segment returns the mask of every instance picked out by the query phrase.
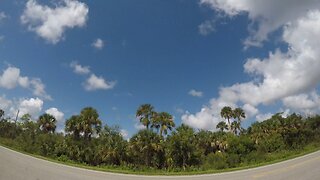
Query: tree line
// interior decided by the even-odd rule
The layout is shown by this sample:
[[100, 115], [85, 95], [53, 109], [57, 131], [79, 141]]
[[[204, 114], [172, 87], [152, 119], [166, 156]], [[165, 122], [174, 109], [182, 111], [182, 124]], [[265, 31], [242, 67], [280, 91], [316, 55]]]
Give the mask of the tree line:
[[71, 116], [65, 123], [65, 133], [56, 133], [56, 120], [54, 116], [45, 113], [35, 120], [28, 114], [23, 115], [17, 122], [4, 117], [5, 112], [0, 109], [0, 139], [3, 144], [31, 153], [53, 158], [62, 161], [82, 163], [94, 166], [105, 166], [124, 167], [132, 170], [151, 169], [157, 169], [169, 171], [221, 169], [260, 163], [278, 158], [289, 152], [295, 152], [311, 145], [319, 146], [320, 134], [320, 115], [305, 118], [295, 113], [285, 117], [280, 113], [275, 114], [269, 119], [262, 122], [255, 122], [246, 129], [241, 126], [241, 122], [246, 116], [244, 111], [240, 108], [233, 109], [227, 106], [221, 109], [221, 117], [225, 119], [216, 125], [217, 132], [202, 130], [196, 130], [184, 124], [176, 127], [172, 115], [166, 112], [156, 112], [153, 106], [149, 104], [143, 104], [136, 110], [136, 116], [146, 128], [133, 135], [129, 140], [124, 139], [118, 126], [111, 127], [103, 124], [96, 109], [89, 107], [83, 108], [79, 114]]

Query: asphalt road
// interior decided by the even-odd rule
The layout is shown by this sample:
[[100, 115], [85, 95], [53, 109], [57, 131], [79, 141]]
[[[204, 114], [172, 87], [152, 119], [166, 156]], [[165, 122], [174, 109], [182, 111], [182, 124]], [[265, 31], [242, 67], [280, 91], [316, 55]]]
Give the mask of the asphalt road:
[[169, 180], [167, 179], [190, 180], [246, 180], [250, 179], [265, 180], [320, 180], [320, 151], [301, 157], [275, 164], [251, 169], [218, 174], [186, 176], [151, 176], [129, 175], [101, 172], [72, 167], [50, 162], [19, 153], [0, 146], [0, 180], [153, 180], [162, 179]]

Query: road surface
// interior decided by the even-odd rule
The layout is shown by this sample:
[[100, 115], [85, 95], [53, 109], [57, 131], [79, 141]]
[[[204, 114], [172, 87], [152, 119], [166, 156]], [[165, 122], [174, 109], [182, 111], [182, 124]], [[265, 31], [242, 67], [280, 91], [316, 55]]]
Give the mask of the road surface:
[[175, 179], [180, 180], [251, 180], [249, 179], [258, 180], [320, 180], [320, 151], [301, 157], [275, 164], [251, 169], [217, 174], [198, 175], [190, 176], [151, 176], [129, 175], [110, 173], [89, 170], [63, 165], [39, 159], [17, 152], [8, 149], [0, 146], [0, 180], [159, 180], [157, 179], [165, 180], [171, 180]]

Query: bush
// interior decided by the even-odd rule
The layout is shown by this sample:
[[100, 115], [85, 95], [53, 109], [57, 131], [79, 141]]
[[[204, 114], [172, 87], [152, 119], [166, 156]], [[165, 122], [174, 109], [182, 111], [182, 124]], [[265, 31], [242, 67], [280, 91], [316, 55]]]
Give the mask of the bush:
[[247, 164], [257, 164], [265, 161], [266, 159], [266, 154], [260, 151], [252, 151], [252, 152], [246, 155], [244, 159], [244, 162]]
[[217, 153], [211, 153], [207, 155], [209, 156], [207, 156], [204, 164], [204, 168], [207, 169], [221, 169], [228, 168], [228, 164], [227, 163], [225, 154], [220, 152], [215, 152]]
[[227, 160], [228, 167], [232, 168], [237, 167], [240, 163], [241, 162], [240, 157], [238, 154], [228, 154], [227, 157], [226, 162]]

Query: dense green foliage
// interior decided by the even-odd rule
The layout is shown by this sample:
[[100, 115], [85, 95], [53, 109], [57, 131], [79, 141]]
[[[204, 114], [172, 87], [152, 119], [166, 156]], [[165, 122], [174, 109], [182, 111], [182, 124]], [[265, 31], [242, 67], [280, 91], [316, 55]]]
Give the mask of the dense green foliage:
[[255, 164], [272, 160], [280, 155], [284, 155], [288, 152], [302, 149], [311, 144], [319, 144], [320, 136], [320, 115], [306, 118], [296, 114], [292, 114], [284, 118], [281, 113], [276, 114], [269, 119], [262, 122], [255, 122], [247, 129], [241, 128], [241, 120], [246, 117], [242, 109], [226, 107], [222, 109], [221, 116], [227, 120], [217, 124], [218, 132], [200, 130], [196, 131], [192, 128], [183, 124], [175, 129], [175, 124], [171, 115], [165, 112], [155, 112], [153, 107], [149, 103], [138, 107], [136, 116], [146, 128], [133, 135], [129, 140], [125, 140], [121, 134], [119, 127], [103, 126], [98, 113], [94, 108], [88, 107], [83, 109], [78, 115], [74, 115], [65, 121], [65, 134], [56, 132], [56, 119], [48, 114], [43, 114], [36, 121], [28, 114], [22, 116], [18, 122], [4, 118], [4, 111], [0, 110], [0, 139], [7, 145], [23, 151], [56, 159], [61, 161], [83, 163], [95, 166], [104, 166], [125, 167], [132, 170], [155, 169], [161, 169], [167, 171], [202, 170], [232, 168], [246, 165]]

